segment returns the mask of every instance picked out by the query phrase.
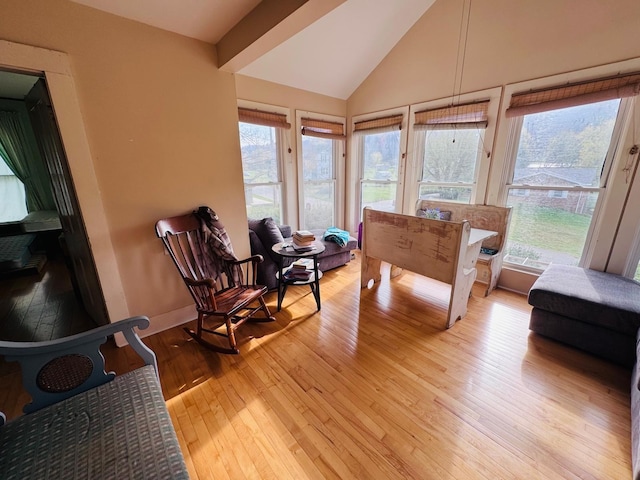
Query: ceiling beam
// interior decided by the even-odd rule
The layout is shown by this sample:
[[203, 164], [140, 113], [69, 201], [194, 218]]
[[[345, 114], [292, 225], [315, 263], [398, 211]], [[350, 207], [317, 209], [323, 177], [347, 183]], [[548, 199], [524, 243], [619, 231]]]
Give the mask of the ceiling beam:
[[236, 25], [216, 44], [218, 67], [224, 71], [235, 73], [311, 24], [347, 0], [263, 0]]

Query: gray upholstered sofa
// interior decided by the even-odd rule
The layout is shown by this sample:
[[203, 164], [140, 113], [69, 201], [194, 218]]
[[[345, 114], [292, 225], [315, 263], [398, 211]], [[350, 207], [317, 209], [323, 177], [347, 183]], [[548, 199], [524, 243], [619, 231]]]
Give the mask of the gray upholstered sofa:
[[[252, 255], [259, 254], [263, 256], [264, 262], [259, 265], [257, 283], [267, 286], [269, 290], [277, 289], [277, 281], [276, 274], [278, 267], [279, 256], [272, 251], [271, 246], [292, 236], [292, 228], [287, 225], [277, 225], [271, 217], [258, 220], [250, 219], [248, 223], [249, 228], [250, 244]], [[357, 247], [357, 240], [350, 236], [347, 244], [343, 247], [334, 242], [321, 240], [325, 230], [311, 230], [318, 240], [324, 243], [326, 249], [318, 257], [320, 271], [326, 271], [343, 265], [351, 261], [351, 251]]]
[[538, 278], [529, 292], [529, 302], [533, 307], [530, 320], [530, 329], [539, 334], [557, 340], [633, 369], [631, 384], [631, 422], [633, 479], [640, 480], [640, 370], [636, 361], [640, 356], [640, 283], [622, 276], [571, 266], [551, 265]]
[[557, 340], [627, 367], [632, 367], [636, 360], [636, 337], [640, 324], [640, 283], [618, 275], [570, 266], [551, 264], [539, 277], [530, 290], [528, 300], [533, 307], [530, 320], [530, 329], [539, 334]]

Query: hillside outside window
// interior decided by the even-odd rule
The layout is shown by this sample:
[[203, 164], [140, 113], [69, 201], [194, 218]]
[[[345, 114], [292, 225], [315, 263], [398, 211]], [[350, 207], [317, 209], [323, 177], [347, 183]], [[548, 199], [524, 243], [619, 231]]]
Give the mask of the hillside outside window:
[[276, 223], [283, 223], [283, 192], [282, 171], [283, 145], [285, 145], [285, 130], [291, 127], [284, 115], [275, 113], [249, 109], [239, 108], [239, 128], [247, 217], [256, 219], [268, 217], [272, 217]]

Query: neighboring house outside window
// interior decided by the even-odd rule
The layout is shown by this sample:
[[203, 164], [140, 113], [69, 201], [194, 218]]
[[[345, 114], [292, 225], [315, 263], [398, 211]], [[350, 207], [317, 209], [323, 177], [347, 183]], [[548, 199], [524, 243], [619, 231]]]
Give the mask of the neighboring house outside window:
[[543, 269], [550, 263], [576, 265], [580, 263], [594, 217], [599, 207], [599, 198], [607, 186], [608, 175], [617, 139], [615, 125], [620, 119], [620, 99], [614, 99], [514, 116], [512, 122], [512, 174], [506, 184], [506, 204], [513, 207], [507, 244], [505, 262], [535, 269]]
[[278, 223], [284, 223], [284, 213], [283, 208], [285, 204], [283, 184], [283, 158], [286, 141], [286, 132], [291, 126], [287, 119], [286, 114], [270, 111], [265, 111], [240, 107], [239, 112], [239, 129], [244, 181], [247, 216], [256, 219], [271, 217]]

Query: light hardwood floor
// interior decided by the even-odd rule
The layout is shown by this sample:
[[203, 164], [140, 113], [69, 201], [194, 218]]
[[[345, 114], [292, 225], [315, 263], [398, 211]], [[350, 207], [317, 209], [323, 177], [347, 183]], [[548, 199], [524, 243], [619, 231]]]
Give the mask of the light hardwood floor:
[[[275, 323], [248, 325], [238, 330], [241, 354], [227, 357], [203, 349], [178, 327], [144, 339], [158, 356], [163, 391], [192, 479], [268, 478], [273, 479], [340, 478], [377, 479], [623, 479], [631, 477], [629, 371], [528, 332], [529, 307], [524, 296], [498, 289], [484, 299], [481, 287], [476, 285], [467, 316], [450, 330], [441, 330], [446, 316], [447, 287], [408, 272], [393, 281], [385, 280], [372, 290], [359, 290], [360, 264], [359, 259], [326, 274], [321, 282], [322, 312], [315, 312], [314, 300], [307, 287], [290, 288]], [[131, 350], [106, 347], [107, 365], [122, 374], [140, 364]], [[1, 378], [4, 387], [14, 388], [15, 379], [9, 374]], [[266, 297], [275, 312], [275, 293]]]

